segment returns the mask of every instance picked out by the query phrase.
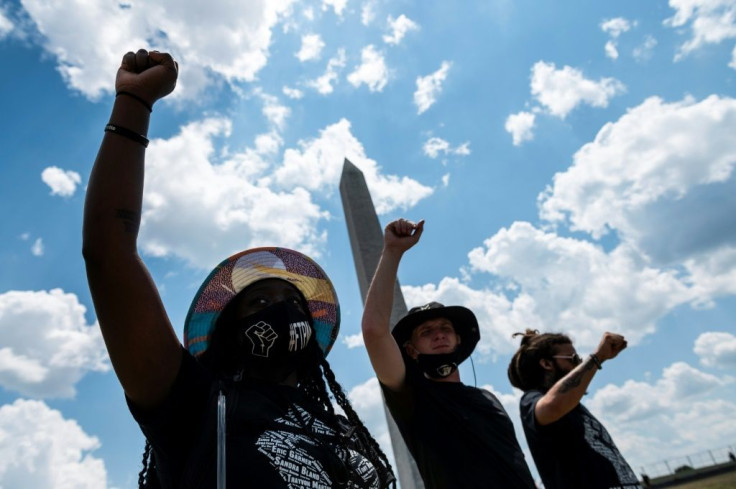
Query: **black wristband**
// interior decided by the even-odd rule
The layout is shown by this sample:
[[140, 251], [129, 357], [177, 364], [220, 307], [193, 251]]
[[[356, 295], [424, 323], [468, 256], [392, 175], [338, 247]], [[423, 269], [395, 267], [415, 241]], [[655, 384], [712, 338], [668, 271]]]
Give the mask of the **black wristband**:
[[111, 132], [134, 141], [140, 144], [146, 149], [150, 141], [146, 137], [126, 128], [122, 127], [110, 123], [105, 126], [104, 132]]
[[138, 101], [143, 105], [144, 105], [149, 112], [149, 113], [152, 112], [152, 107], [149, 103], [139, 96], [129, 92], [125, 91], [120, 91], [116, 93], [116, 98], [121, 95], [126, 95], [133, 98]]
[[596, 366], [598, 370], [602, 370], [602, 364], [601, 362], [595, 354], [590, 354], [590, 358], [592, 359]]

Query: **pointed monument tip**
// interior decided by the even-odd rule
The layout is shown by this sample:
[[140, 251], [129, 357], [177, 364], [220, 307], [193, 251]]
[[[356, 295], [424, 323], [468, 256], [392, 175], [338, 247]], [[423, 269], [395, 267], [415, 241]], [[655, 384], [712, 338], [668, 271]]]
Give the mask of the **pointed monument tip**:
[[358, 173], [362, 173], [358, 168], [357, 166], [356, 166], [346, 158], [345, 157], [342, 173], [345, 174], [349, 172], [353, 173], [357, 172]]

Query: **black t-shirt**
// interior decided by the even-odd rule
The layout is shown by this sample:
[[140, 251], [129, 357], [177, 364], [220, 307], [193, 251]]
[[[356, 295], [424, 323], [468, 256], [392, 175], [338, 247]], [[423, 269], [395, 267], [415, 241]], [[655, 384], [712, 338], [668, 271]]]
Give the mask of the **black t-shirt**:
[[538, 470], [546, 489], [601, 489], [640, 488], [636, 475], [622, 456], [604, 426], [580, 403], [570, 412], [554, 423], [543, 426], [537, 425], [534, 413], [537, 401], [545, 394], [541, 391], [534, 390], [525, 392], [520, 402], [520, 412], [527, 441]]
[[500, 402], [488, 391], [467, 386], [458, 382], [436, 382], [425, 378], [416, 368], [409, 364], [404, 389], [397, 393], [382, 385], [386, 403], [417, 465], [427, 489], [496, 488], [502, 489], [535, 488], [534, 483], [515, 435], [512, 423]]
[[131, 412], [153, 447], [159, 478], [164, 488], [212, 488], [216, 487], [217, 428], [217, 397], [221, 388], [225, 389], [227, 402], [226, 431], [226, 479], [228, 488], [286, 489], [307, 488], [365, 488], [378, 489], [380, 485], [377, 473], [370, 461], [362, 455], [355, 435], [343, 437], [340, 426], [348, 421], [341, 417], [338, 421], [308, 398], [298, 388], [268, 383], [240, 382], [223, 384], [218, 381], [189, 354], [185, 353], [182, 366], [171, 392], [162, 406], [152, 411], [142, 411], [129, 402]]

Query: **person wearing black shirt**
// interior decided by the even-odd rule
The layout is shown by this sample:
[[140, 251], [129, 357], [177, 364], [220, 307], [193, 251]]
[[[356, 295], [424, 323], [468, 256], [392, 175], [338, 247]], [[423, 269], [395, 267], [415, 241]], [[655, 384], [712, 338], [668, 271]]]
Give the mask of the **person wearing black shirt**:
[[[326, 359], [338, 333], [340, 313], [336, 293], [328, 277], [315, 261], [296, 251], [274, 247], [250, 249], [231, 256], [216, 267], [197, 292], [186, 318], [183, 346], [175, 334], [157, 288], [136, 249], [141, 215], [146, 135], [153, 104], [173, 91], [178, 75], [178, 65], [169, 54], [143, 50], [125, 53], [115, 81], [116, 99], [89, 182], [84, 213], [83, 250], [90, 289], [109, 356], [133, 414], [147, 438], [140, 488], [230, 488], [279, 489], [384, 488], [395, 485], [389, 462], [348, 402]], [[327, 386], [346, 415], [336, 415]]]
[[479, 328], [475, 316], [469, 309], [459, 306], [445, 306], [436, 302], [413, 308], [391, 331], [389, 324], [397, 271], [402, 254], [418, 242], [423, 230], [424, 222], [415, 223], [400, 218], [386, 226], [382, 254], [366, 298], [362, 324], [363, 337], [370, 359], [383, 391], [387, 406], [416, 462], [426, 487], [430, 489], [476, 489], [480, 487], [518, 488], [529, 489], [535, 486], [514, 432], [512, 423], [498, 399], [489, 391], [464, 385], [459, 378], [458, 365], [471, 354], [480, 338]]
[[605, 428], [580, 402], [595, 374], [601, 368], [603, 362], [615, 358], [628, 344], [622, 335], [608, 333], [604, 334], [595, 352], [584, 360], [579, 357], [569, 337], [562, 334], [548, 333], [541, 334], [533, 330], [515, 334], [522, 337], [520, 347], [511, 360], [507, 373], [512, 385], [524, 391], [520, 404], [520, 413], [527, 442], [546, 489], [612, 489], [641, 487], [635, 474], [622, 456]]

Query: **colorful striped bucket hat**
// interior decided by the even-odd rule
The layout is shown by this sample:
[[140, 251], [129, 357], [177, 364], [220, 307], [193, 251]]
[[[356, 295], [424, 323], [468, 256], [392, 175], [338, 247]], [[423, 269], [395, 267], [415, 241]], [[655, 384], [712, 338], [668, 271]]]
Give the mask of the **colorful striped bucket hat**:
[[237, 294], [248, 286], [260, 280], [272, 278], [282, 279], [290, 283], [300, 291], [306, 300], [309, 312], [312, 316], [316, 339], [321, 350], [326, 358], [335, 341], [339, 331], [340, 313], [338, 299], [332, 283], [321, 267], [310, 258], [296, 251], [284, 248], [265, 247], [251, 249], [235, 254], [218, 265], [209, 275], [195, 296], [186, 318], [184, 328], [184, 345], [193, 356], [199, 356], [207, 350], [218, 317], [225, 307]]

